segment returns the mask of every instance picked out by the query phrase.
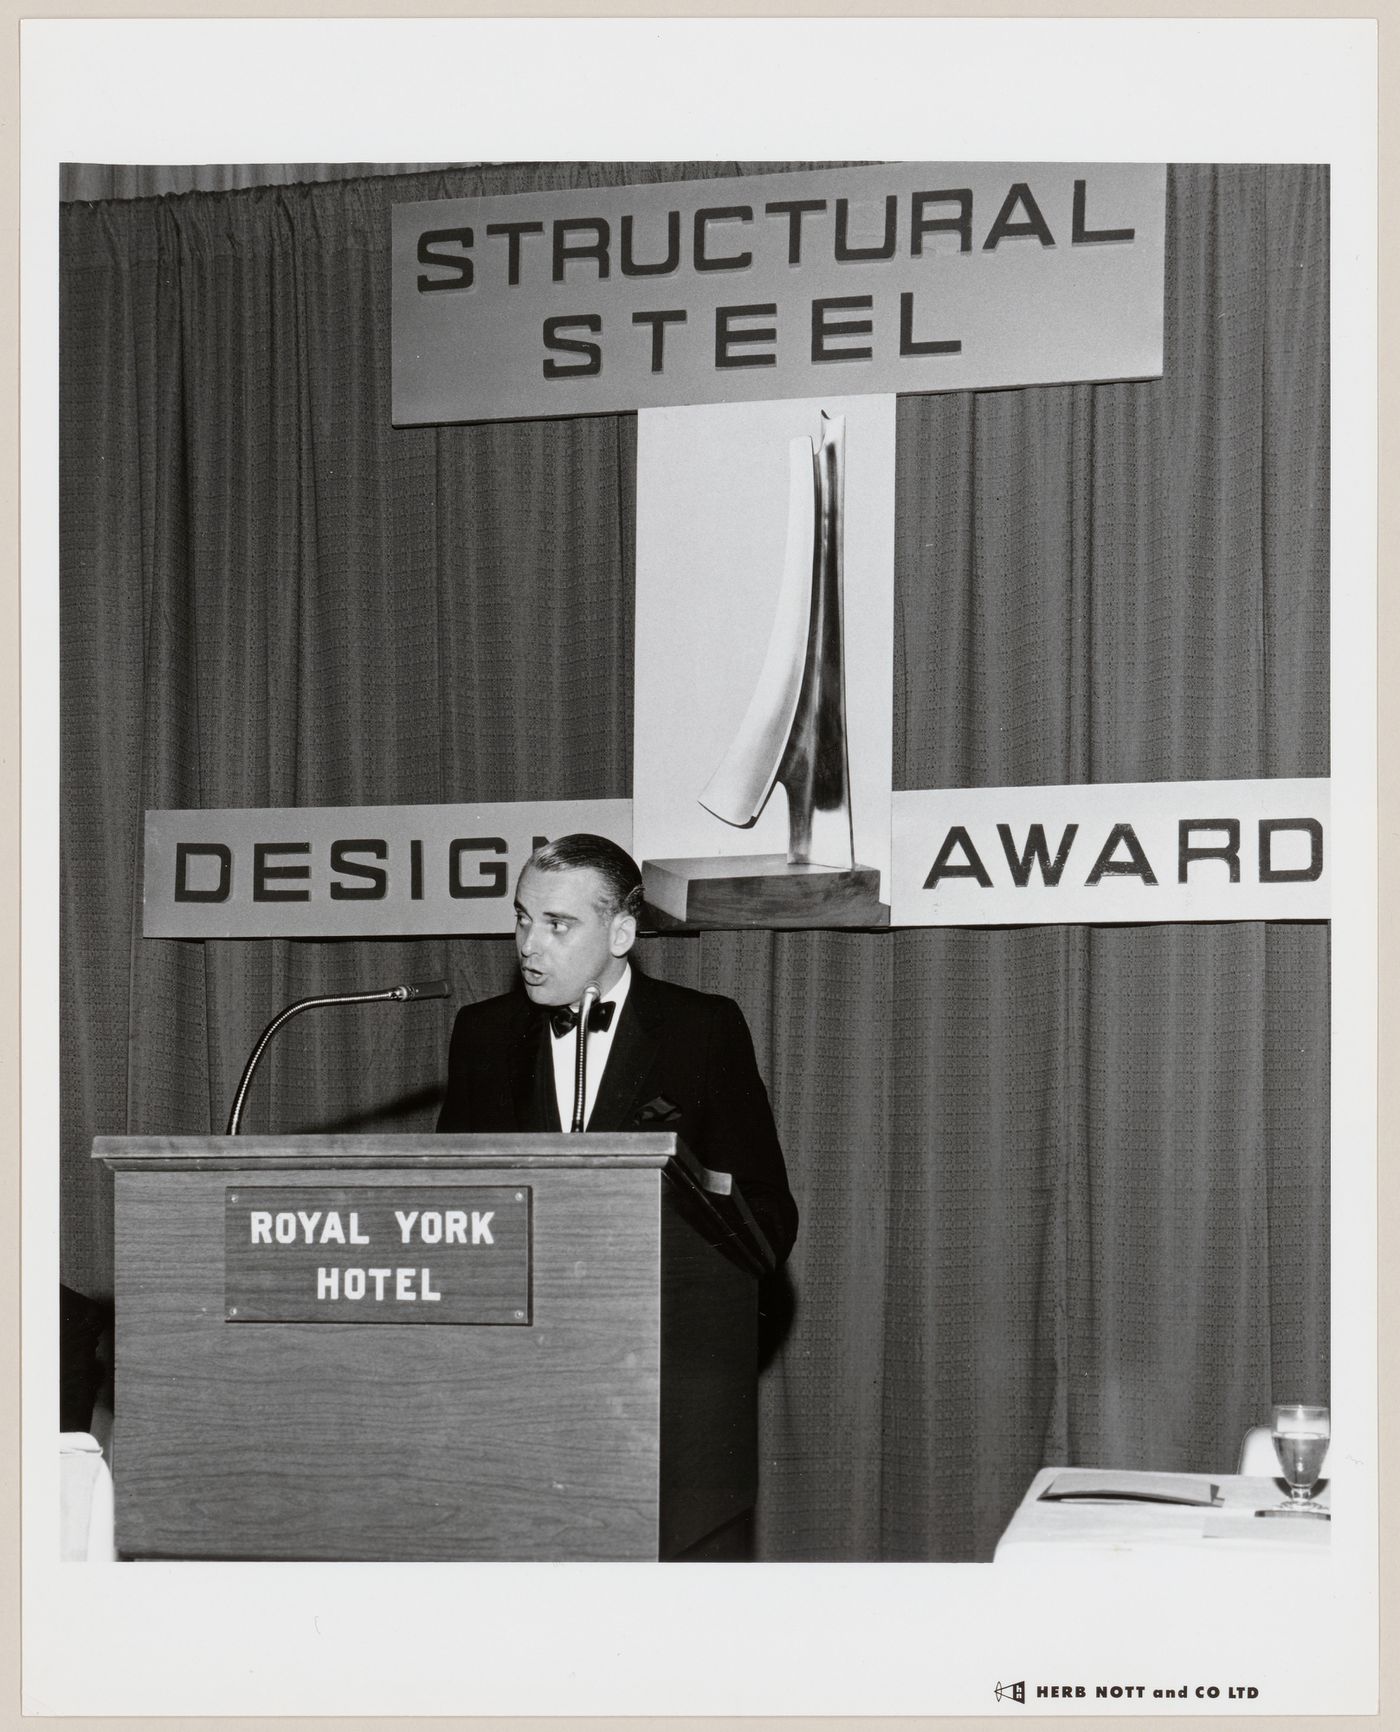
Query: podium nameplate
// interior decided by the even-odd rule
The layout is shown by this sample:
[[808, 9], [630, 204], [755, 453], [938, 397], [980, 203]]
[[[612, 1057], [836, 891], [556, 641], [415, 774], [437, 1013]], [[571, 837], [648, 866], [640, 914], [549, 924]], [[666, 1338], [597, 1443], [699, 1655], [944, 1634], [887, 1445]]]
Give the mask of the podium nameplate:
[[527, 1325], [531, 1322], [531, 1188], [527, 1186], [381, 1186], [327, 1187], [234, 1185], [225, 1191], [225, 1318], [232, 1323], [327, 1323]]

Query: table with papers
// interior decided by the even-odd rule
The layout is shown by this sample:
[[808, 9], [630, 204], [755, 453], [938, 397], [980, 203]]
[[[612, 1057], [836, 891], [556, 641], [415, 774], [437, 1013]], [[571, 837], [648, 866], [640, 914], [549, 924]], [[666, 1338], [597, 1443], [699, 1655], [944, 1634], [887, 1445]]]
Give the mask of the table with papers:
[[[1063, 1547], [1122, 1554], [1186, 1547], [1235, 1552], [1326, 1555], [1332, 1522], [1311, 1515], [1260, 1519], [1255, 1511], [1281, 1505], [1287, 1492], [1283, 1480], [1232, 1475], [1194, 1475], [1047, 1467], [1038, 1472], [996, 1548], [995, 1562], [1029, 1561]], [[1323, 1480], [1317, 1488], [1316, 1501], [1326, 1507], [1331, 1487]], [[1046, 1491], [1063, 1494], [1047, 1499]]]

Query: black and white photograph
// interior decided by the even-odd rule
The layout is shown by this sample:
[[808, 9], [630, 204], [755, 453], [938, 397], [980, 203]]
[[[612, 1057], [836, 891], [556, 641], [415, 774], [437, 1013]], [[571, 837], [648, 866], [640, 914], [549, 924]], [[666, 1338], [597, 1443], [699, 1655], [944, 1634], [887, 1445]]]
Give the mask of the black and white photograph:
[[[24, 113], [25, 1613], [27, 1711], [69, 1714], [1279, 1714], [1374, 1712], [1376, 1691], [1374, 466], [1374, 28], [1363, 25], [501, 20], [29, 24]], [[178, 71], [214, 52], [271, 96], [201, 116]], [[490, 62], [497, 85], [456, 133], [426, 98]], [[968, 86], [922, 117], [917, 54], [965, 57]], [[1091, 124], [1036, 79], [1048, 49], [1100, 103]], [[1191, 85], [1195, 122], [1132, 89], [1149, 62]], [[132, 71], [131, 91], [94, 118], [76, 99], [108, 66]], [[344, 77], [301, 114], [286, 91], [312, 59]], [[168, 1627], [186, 1632], [168, 1666], [138, 1657]], [[687, 67], [673, 116], [654, 91]], [[165, 76], [163, 128], [140, 109]]]

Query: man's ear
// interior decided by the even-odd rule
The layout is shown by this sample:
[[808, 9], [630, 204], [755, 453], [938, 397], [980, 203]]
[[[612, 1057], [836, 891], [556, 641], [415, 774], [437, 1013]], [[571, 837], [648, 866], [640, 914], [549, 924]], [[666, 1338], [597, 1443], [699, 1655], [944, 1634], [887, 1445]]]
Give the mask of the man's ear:
[[610, 948], [613, 956], [620, 958], [628, 953], [636, 940], [637, 932], [637, 917], [632, 914], [620, 912], [613, 919], [610, 937]]

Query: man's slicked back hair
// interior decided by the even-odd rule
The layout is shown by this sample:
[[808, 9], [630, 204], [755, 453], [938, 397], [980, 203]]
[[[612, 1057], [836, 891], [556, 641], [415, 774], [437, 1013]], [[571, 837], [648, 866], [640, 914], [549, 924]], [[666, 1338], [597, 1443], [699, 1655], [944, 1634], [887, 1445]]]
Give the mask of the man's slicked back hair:
[[627, 852], [610, 839], [590, 833], [575, 833], [546, 842], [531, 854], [526, 866], [542, 872], [556, 872], [590, 867], [600, 875], [608, 889], [609, 905], [601, 911], [609, 918], [618, 913], [640, 917], [643, 900], [642, 876], [637, 864]]

